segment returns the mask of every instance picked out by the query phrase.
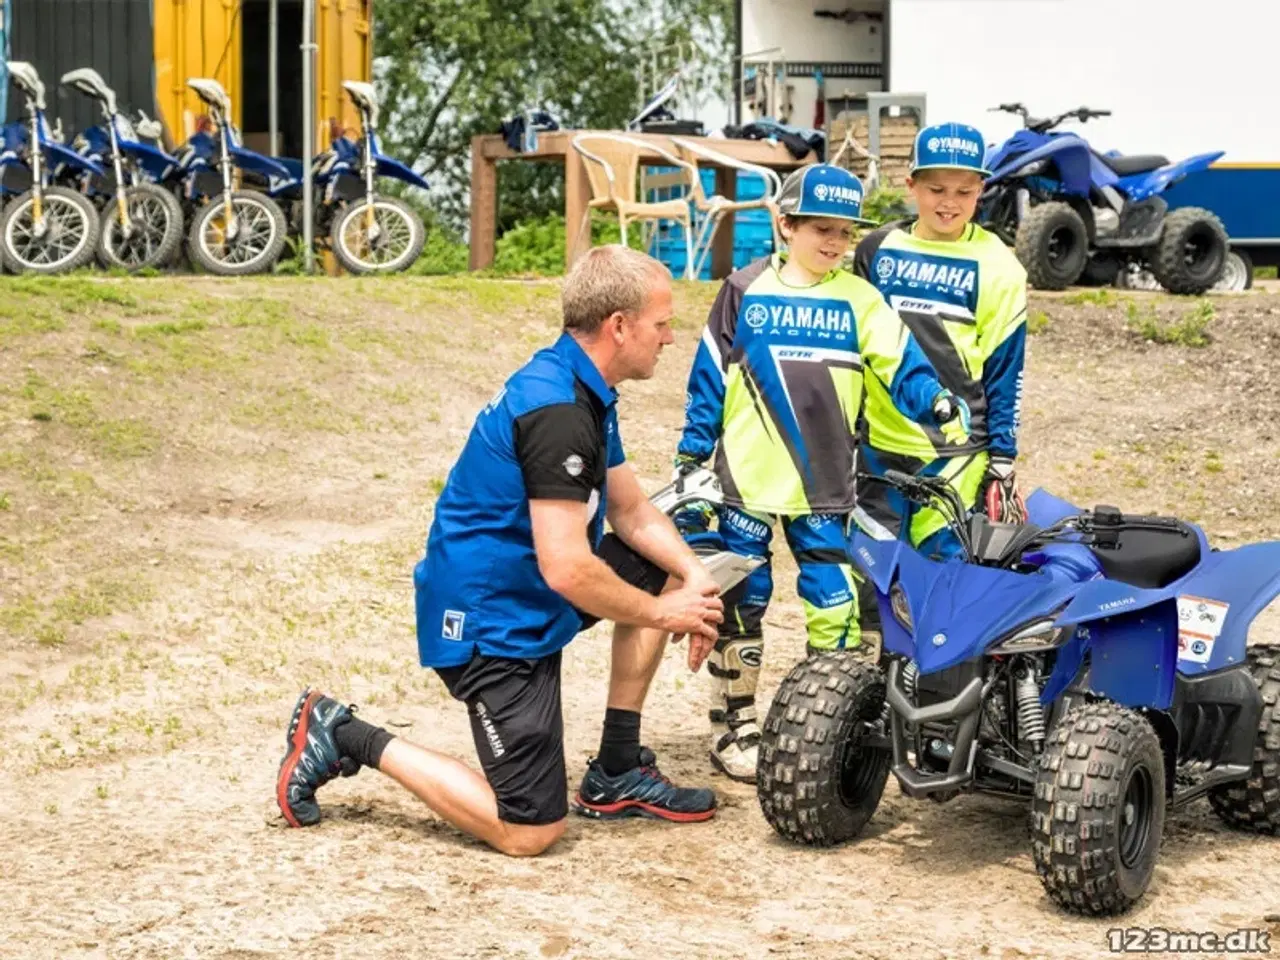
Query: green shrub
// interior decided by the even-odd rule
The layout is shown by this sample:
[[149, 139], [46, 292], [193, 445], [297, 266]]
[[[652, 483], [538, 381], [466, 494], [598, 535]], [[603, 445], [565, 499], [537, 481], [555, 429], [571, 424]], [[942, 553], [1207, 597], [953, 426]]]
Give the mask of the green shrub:
[[1129, 301], [1127, 308], [1127, 324], [1130, 330], [1149, 342], [1199, 348], [1207, 346], [1211, 339], [1208, 333], [1208, 327], [1217, 317], [1212, 301], [1202, 299], [1176, 321], [1162, 320], [1151, 303], [1141, 309], [1135, 301]]

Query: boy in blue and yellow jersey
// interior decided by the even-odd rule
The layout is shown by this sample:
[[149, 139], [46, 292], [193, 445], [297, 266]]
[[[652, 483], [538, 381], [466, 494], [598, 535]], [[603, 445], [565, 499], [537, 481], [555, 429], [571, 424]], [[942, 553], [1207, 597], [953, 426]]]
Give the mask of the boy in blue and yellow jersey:
[[[726, 279], [713, 306], [689, 377], [686, 419], [676, 458], [676, 475], [691, 471], [712, 457], [725, 498], [715, 517], [722, 548], [769, 559], [774, 522], [778, 521], [799, 568], [798, 593], [804, 602], [809, 648], [823, 651], [859, 645], [858, 593], [845, 545], [850, 515], [855, 505], [855, 429], [866, 392], [874, 385], [910, 418], [963, 444], [969, 427], [965, 405], [943, 387], [914, 338], [872, 285], [841, 268], [861, 213], [862, 186], [854, 175], [831, 165], [812, 165], [789, 176], [779, 196], [781, 230], [789, 251], [756, 261]], [[759, 735], [754, 701], [762, 657], [762, 620], [772, 594], [771, 563], [766, 563], [725, 597], [725, 618], [707, 667], [713, 678], [711, 760], [727, 776], [754, 782]], [[682, 531], [692, 537], [709, 529], [712, 510], [677, 519]]]
[[[917, 217], [882, 226], [858, 243], [854, 272], [872, 282], [910, 329], [947, 388], [964, 399], [972, 413], [972, 431], [966, 444], [950, 445], [941, 434], [902, 415], [890, 394], [878, 384], [869, 384], [859, 468], [880, 476], [887, 470], [947, 477], [969, 510], [979, 504], [993, 519], [1015, 521], [1026, 517], [1015, 479], [1026, 326], [1026, 272], [1012, 251], [994, 235], [972, 221], [986, 175], [983, 138], [975, 128], [953, 122], [924, 128], [916, 139], [914, 168], [906, 183], [919, 209]], [[959, 554], [960, 546], [938, 510], [910, 506], [886, 484], [869, 482], [862, 486], [855, 521], [871, 535], [899, 537], [904, 517], [909, 517], [909, 541], [927, 554], [947, 558]], [[863, 629], [878, 630], [875, 606], [863, 592]]]

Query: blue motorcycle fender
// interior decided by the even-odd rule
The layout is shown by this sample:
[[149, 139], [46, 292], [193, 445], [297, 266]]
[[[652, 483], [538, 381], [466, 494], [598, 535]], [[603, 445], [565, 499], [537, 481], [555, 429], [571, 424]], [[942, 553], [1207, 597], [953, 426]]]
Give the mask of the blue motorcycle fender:
[[1165, 166], [1153, 171], [1132, 177], [1123, 178], [1120, 182], [1124, 190], [1132, 200], [1139, 201], [1163, 192], [1190, 174], [1204, 170], [1224, 155], [1225, 150], [1197, 155], [1177, 163]]
[[169, 170], [178, 163], [177, 158], [170, 155], [161, 150], [144, 143], [134, 141], [120, 140], [119, 147], [122, 153], [135, 159], [153, 179], [160, 180], [164, 178]]
[[84, 157], [72, 150], [62, 145], [49, 141], [45, 141], [42, 146], [51, 168], [61, 163], [66, 163], [76, 168], [90, 171], [99, 176], [106, 175], [103, 167], [97, 163]]
[[228, 151], [237, 164], [242, 168], [276, 180], [292, 180], [291, 174], [287, 167], [273, 159], [249, 150], [239, 147], [230, 147]]
[[406, 165], [392, 158], [378, 154], [377, 159], [376, 171], [379, 175], [398, 179], [411, 185], [426, 189], [430, 186], [428, 182]]

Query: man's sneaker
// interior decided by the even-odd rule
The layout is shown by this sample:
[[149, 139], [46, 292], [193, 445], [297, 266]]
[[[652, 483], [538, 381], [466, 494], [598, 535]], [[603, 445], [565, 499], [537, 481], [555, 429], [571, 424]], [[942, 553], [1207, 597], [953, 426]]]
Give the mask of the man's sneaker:
[[639, 767], [615, 776], [608, 776], [597, 760], [591, 760], [574, 801], [575, 810], [582, 815], [605, 819], [617, 819], [630, 816], [639, 816], [678, 822], [695, 822], [710, 819], [716, 812], [716, 796], [710, 789], [677, 787], [657, 769], [655, 754], [647, 748], [641, 748]]
[[302, 692], [294, 708], [287, 734], [287, 747], [279, 767], [277, 783], [277, 803], [287, 822], [294, 827], [314, 825], [320, 818], [320, 810], [314, 796], [317, 789], [338, 775], [350, 776], [359, 771], [359, 764], [341, 754], [334, 737], [334, 728], [352, 718], [351, 708], [308, 688]]

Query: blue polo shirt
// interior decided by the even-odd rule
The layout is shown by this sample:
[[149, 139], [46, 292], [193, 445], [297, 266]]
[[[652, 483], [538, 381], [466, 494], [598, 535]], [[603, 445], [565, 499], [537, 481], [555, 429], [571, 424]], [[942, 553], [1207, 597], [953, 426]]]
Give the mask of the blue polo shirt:
[[530, 499], [574, 500], [588, 504], [588, 539], [594, 550], [604, 535], [607, 470], [626, 461], [617, 426], [616, 393], [572, 336], [565, 332], [552, 346], [539, 350], [481, 411], [437, 501], [424, 556], [414, 569], [419, 660], [424, 667], [465, 665], [477, 651], [484, 656], [534, 659], [549, 656], [564, 647], [582, 627], [581, 615], [565, 598], [551, 589], [539, 571], [532, 537], [529, 504]]

